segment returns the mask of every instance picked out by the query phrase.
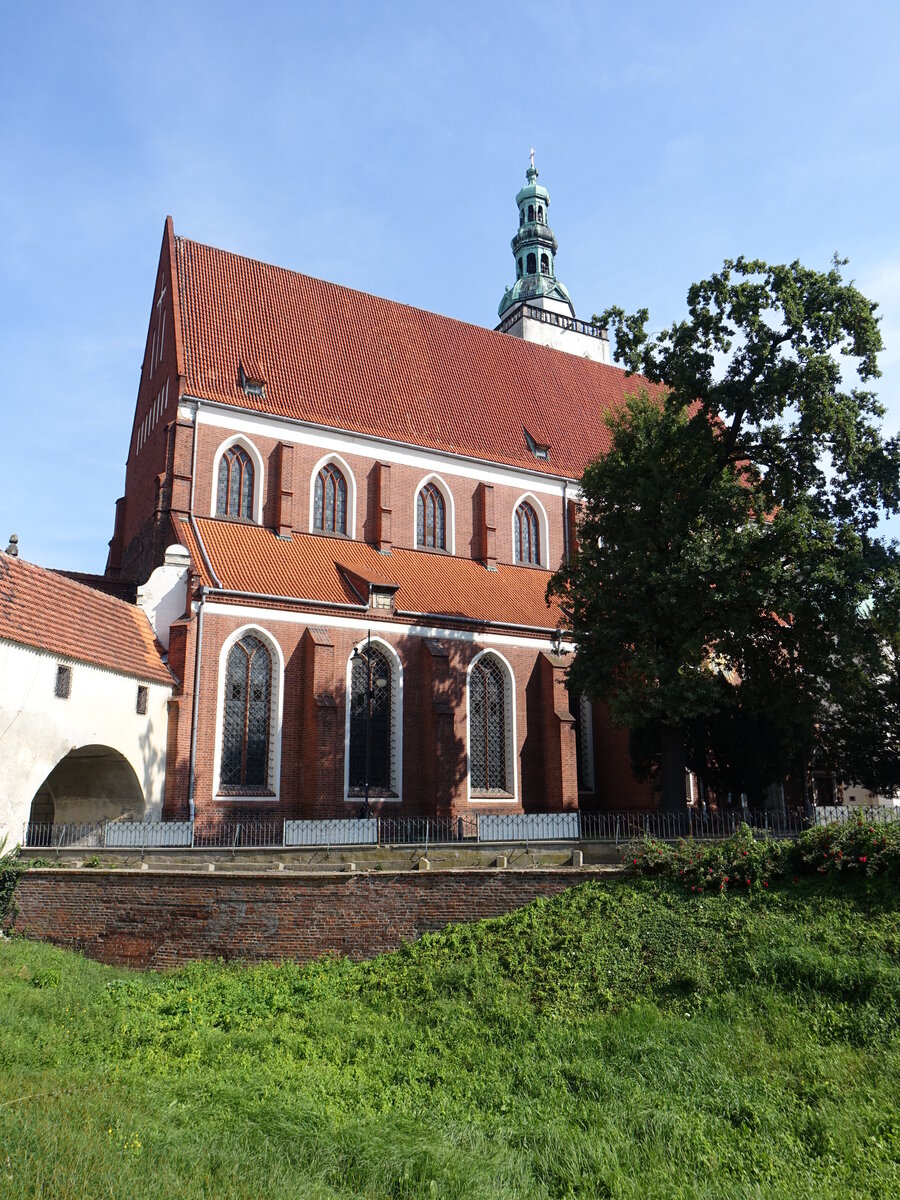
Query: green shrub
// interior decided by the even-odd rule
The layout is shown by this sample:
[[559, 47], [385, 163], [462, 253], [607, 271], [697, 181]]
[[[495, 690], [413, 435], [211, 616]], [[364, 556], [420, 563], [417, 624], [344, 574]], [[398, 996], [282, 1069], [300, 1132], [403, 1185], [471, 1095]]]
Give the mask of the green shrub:
[[17, 848], [7, 853], [3, 853], [6, 842], [5, 838], [0, 844], [0, 928], [12, 912], [14, 890], [20, 876], [27, 868], [28, 864], [21, 862]]
[[13, 913], [15, 889], [22, 874], [32, 867], [50, 865], [43, 859], [21, 860], [18, 847], [4, 854], [6, 838], [0, 842], [0, 928], [2, 928]]
[[793, 848], [791, 862], [797, 873], [816, 873], [826, 875], [847, 875], [884, 876], [888, 882], [900, 883], [900, 822], [880, 823], [871, 822], [863, 815], [848, 824], [831, 824], [810, 829], [804, 832]]
[[878, 877], [889, 883], [900, 883], [900, 822], [874, 823], [861, 816], [852, 822], [813, 827], [804, 831], [796, 841], [767, 837], [757, 838], [748, 824], [743, 824], [733, 836], [718, 843], [697, 842], [683, 839], [673, 845], [647, 838], [631, 844], [623, 854], [624, 865], [631, 873], [643, 876], [661, 876], [680, 883], [686, 891], [698, 893], [723, 892], [729, 888], [766, 890], [776, 879], [796, 882], [803, 875]]
[[634, 873], [642, 875], [661, 875], [677, 881], [688, 891], [697, 893], [722, 892], [729, 888], [766, 889], [773, 878], [782, 877], [791, 844], [770, 839], [756, 839], [751, 828], [744, 823], [733, 836], [721, 842], [710, 843], [681, 840], [673, 847], [648, 838], [629, 847], [625, 855], [625, 865]]

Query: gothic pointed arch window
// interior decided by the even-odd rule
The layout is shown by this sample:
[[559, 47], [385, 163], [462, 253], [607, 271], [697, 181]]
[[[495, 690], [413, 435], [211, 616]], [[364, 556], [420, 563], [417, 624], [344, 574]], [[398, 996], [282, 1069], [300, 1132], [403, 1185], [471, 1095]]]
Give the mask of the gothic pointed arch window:
[[540, 525], [536, 509], [527, 501], [523, 501], [517, 507], [514, 516], [514, 558], [516, 563], [540, 565], [541, 561], [540, 534]]
[[417, 546], [443, 550], [447, 548], [446, 507], [443, 494], [438, 486], [432, 482], [428, 482], [419, 491], [417, 497]]
[[513, 691], [510, 673], [501, 659], [488, 651], [476, 659], [470, 670], [468, 688], [469, 744], [469, 778], [471, 794], [476, 797], [508, 796], [514, 793], [513, 742], [513, 726], [512, 721]]
[[526, 266], [526, 273], [530, 275], [536, 274], [536, 257], [534, 253], [530, 253], [527, 255]]
[[385, 647], [371, 642], [356, 648], [350, 662], [350, 672], [347, 765], [348, 799], [363, 796], [394, 799], [399, 795], [399, 666]]
[[249, 454], [241, 445], [235, 444], [226, 449], [220, 459], [218, 469], [216, 508], [216, 515], [252, 521], [254, 491], [254, 466]]
[[230, 648], [225, 669], [220, 777], [220, 791], [225, 794], [265, 793], [269, 791], [272, 723], [273, 671], [272, 655], [263, 640], [253, 633], [247, 633]]
[[314, 502], [314, 528], [320, 531], [347, 534], [347, 483], [341, 470], [333, 463], [326, 463], [318, 473], [315, 483]]
[[594, 752], [593, 729], [593, 708], [587, 697], [570, 689], [570, 709], [575, 719], [576, 755], [577, 781], [579, 791], [594, 792]]

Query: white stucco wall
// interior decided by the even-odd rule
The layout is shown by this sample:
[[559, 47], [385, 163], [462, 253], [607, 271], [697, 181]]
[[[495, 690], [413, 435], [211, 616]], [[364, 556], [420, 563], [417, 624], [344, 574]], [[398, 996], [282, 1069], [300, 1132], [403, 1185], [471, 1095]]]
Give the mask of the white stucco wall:
[[180, 545], [176, 544], [168, 547], [163, 565], [155, 569], [146, 583], [137, 590], [137, 604], [147, 615], [158, 641], [168, 651], [171, 624], [185, 613], [188, 582], [191, 563], [189, 552]]
[[[161, 816], [165, 773], [167, 704], [172, 688], [0, 640], [0, 841], [7, 835], [7, 849], [20, 841], [34, 795], [60, 761], [73, 750], [86, 746], [107, 747], [121, 754], [133, 770], [144, 797], [136, 813], [133, 794], [121, 803], [108, 789], [94, 805], [74, 792], [60, 799], [56, 820], [87, 821], [131, 811], [136, 818]], [[55, 697], [57, 666], [62, 663], [72, 667], [71, 691], [68, 700]], [[136, 713], [137, 684], [148, 686], [147, 715]], [[128, 777], [123, 763], [120, 770], [107, 770], [107, 783]], [[74, 776], [85, 776], [90, 764], [83, 762]]]
[[860, 786], [844, 783], [843, 788], [844, 805], [860, 807], [895, 807], [900, 806], [900, 797], [888, 797], [873, 793]]
[[611, 361], [610, 345], [608, 340], [594, 337], [573, 330], [559, 327], [524, 317], [510, 332], [527, 341], [536, 343], [597, 362], [610, 365]]

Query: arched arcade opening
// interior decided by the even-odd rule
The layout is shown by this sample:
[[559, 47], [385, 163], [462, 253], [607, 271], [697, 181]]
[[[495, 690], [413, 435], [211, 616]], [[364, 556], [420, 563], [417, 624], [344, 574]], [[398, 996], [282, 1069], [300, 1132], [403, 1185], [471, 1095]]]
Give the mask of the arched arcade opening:
[[45, 827], [66, 824], [88, 825], [106, 820], [144, 820], [146, 799], [133, 767], [120, 752], [104, 745], [89, 745], [74, 749], [56, 764], [35, 793], [30, 807], [29, 825]]

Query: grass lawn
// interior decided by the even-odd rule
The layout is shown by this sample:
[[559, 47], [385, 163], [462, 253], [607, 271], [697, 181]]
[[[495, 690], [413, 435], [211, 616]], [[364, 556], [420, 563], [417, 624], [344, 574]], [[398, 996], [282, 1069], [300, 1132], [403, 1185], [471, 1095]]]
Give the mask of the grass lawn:
[[459, 1197], [766, 1198], [900, 1196], [900, 921], [890, 887], [803, 879], [741, 894], [690, 894], [667, 878], [589, 882], [503, 918], [446, 931], [367, 964], [328, 960], [302, 967], [197, 965], [167, 974], [133, 974], [106, 968], [69, 953], [19, 940], [0, 942], [0, 1195], [20, 1198]]

